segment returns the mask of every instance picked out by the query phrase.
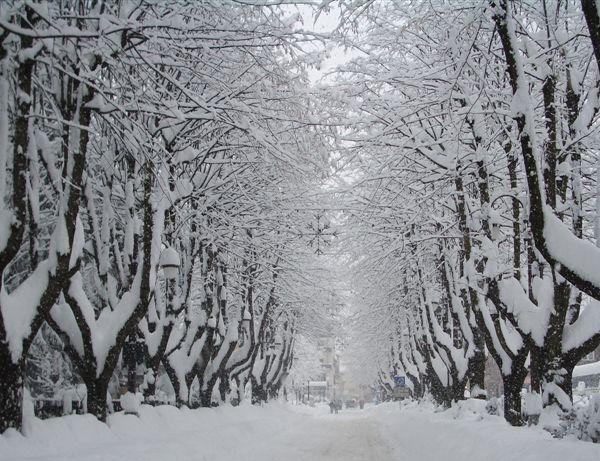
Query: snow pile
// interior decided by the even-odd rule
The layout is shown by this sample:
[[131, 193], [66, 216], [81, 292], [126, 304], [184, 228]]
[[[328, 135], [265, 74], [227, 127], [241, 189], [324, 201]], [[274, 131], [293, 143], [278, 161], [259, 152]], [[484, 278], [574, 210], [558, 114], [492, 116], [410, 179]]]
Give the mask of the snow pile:
[[436, 460], [461, 461], [467, 459], [491, 461], [587, 461], [600, 459], [600, 446], [574, 439], [553, 439], [549, 433], [538, 428], [516, 428], [509, 425], [500, 417], [487, 414], [484, 400], [466, 400], [448, 410], [440, 411], [430, 402], [419, 404], [411, 402], [367, 406], [365, 410], [345, 409], [338, 415], [330, 415], [327, 406], [291, 406], [275, 403], [263, 406], [242, 405], [238, 407], [225, 406], [197, 410], [181, 409], [170, 406], [140, 406], [138, 417], [120, 412], [109, 417], [107, 425], [88, 415], [73, 415], [46, 420], [31, 418], [27, 438], [10, 429], [0, 437], [0, 460], [7, 461], [38, 459], [49, 461], [77, 460], [130, 461], [182, 461], [191, 460], [230, 461], [240, 459], [247, 461], [271, 461], [283, 459], [287, 461], [325, 460], [364, 461], [370, 459], [381, 461], [405, 460], [422, 461]]
[[480, 399], [468, 399], [463, 401], [459, 401], [449, 409], [446, 413], [456, 419], [476, 421], [480, 421], [487, 418], [489, 415], [487, 408], [487, 401]]
[[108, 416], [108, 424], [101, 423], [92, 415], [72, 415], [44, 420], [33, 417], [27, 421], [27, 437], [11, 429], [0, 437], [0, 460], [5, 461], [15, 461], [29, 459], [42, 459], [46, 461], [82, 460], [125, 461], [142, 459], [146, 461], [197, 460], [204, 459], [214, 461], [241, 459], [249, 461], [262, 458], [246, 456], [246, 452], [266, 444], [273, 434], [282, 432], [282, 428], [290, 428], [289, 438], [293, 438], [292, 432], [300, 419], [307, 416], [290, 410], [287, 406], [275, 403], [260, 407], [248, 405], [234, 408], [227, 406], [194, 410], [182, 409], [167, 405], [154, 407], [141, 404], [138, 409], [139, 416], [116, 413]]
[[581, 440], [597, 443], [600, 443], [600, 394], [595, 394], [590, 397], [584, 397], [577, 403], [564, 421], [562, 426], [564, 435], [572, 435]]
[[486, 412], [491, 415], [500, 416], [504, 415], [504, 399], [494, 397], [487, 400], [486, 405]]
[[486, 414], [485, 401], [467, 400], [447, 410], [436, 413], [431, 404], [421, 405], [413, 402], [400, 405], [396, 403], [388, 403], [369, 408], [368, 412], [379, 422], [384, 437], [393, 448], [396, 459], [463, 461], [467, 459], [494, 461], [512, 461], [516, 459], [520, 461], [588, 461], [600, 458], [600, 445], [578, 441], [575, 437], [556, 439], [549, 433], [538, 427], [512, 427], [502, 417]]
[[140, 398], [141, 396], [143, 400], [143, 396], [129, 392], [128, 392], [121, 396], [120, 400], [121, 406], [124, 412], [128, 414], [138, 414], [141, 400]]
[[543, 403], [542, 398], [540, 394], [536, 392], [532, 392], [524, 395], [523, 399], [522, 410], [523, 414], [527, 416], [537, 416], [541, 414], [543, 407]]

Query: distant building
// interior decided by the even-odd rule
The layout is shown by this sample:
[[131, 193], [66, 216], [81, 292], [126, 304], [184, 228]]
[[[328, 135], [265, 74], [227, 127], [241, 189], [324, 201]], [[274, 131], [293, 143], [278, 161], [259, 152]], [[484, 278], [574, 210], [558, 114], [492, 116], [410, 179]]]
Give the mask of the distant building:
[[[577, 388], [580, 382], [585, 383], [585, 389], [600, 389], [600, 347], [584, 357], [574, 369], [572, 383], [573, 389]], [[485, 384], [488, 397], [500, 397], [503, 393], [503, 386], [502, 377], [499, 369], [492, 357], [488, 356], [486, 360], [485, 375]], [[523, 385], [526, 389], [530, 387], [530, 377], [528, 373]]]
[[326, 398], [330, 400], [340, 398], [343, 393], [343, 381], [340, 372], [339, 358], [336, 350], [334, 337], [324, 337], [320, 339], [319, 338], [318, 347], [320, 354], [320, 359], [321, 369], [317, 375], [319, 380], [326, 382]]
[[580, 383], [584, 383], [584, 389], [600, 389], [600, 347], [599, 347], [584, 357], [575, 368], [573, 372], [572, 386], [574, 390], [582, 386]]
[[579, 365], [583, 365], [595, 362], [600, 361], [600, 347], [599, 347], [584, 357], [578, 364]]
[[308, 381], [307, 386], [307, 393], [311, 400], [322, 401], [327, 400], [328, 386], [326, 381]]
[[500, 397], [503, 393], [503, 382], [501, 372], [493, 358], [489, 355], [486, 359], [485, 369], [484, 382], [488, 397]]

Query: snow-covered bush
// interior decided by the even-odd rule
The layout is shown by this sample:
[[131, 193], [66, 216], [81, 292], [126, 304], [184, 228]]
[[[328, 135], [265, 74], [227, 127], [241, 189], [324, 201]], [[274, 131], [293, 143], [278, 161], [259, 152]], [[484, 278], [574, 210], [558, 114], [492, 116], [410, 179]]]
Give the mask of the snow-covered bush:
[[528, 424], [537, 424], [539, 418], [542, 411], [543, 404], [541, 394], [534, 392], [524, 394], [522, 402], [522, 412]]
[[480, 399], [471, 398], [460, 401], [454, 403], [451, 408], [446, 411], [447, 414], [452, 415], [454, 419], [469, 420], [476, 420], [476, 421], [484, 419], [485, 415], [488, 414], [486, 401]]
[[600, 443], [600, 394], [595, 394], [590, 397], [583, 399], [569, 412], [562, 418], [562, 431], [557, 435], [562, 436], [573, 435], [579, 439], [595, 443]]
[[144, 399], [140, 394], [136, 394], [128, 392], [121, 396], [120, 400], [121, 406], [123, 410], [126, 414], [139, 414], [140, 398]]
[[490, 415], [498, 416], [502, 416], [503, 414], [503, 400], [500, 398], [493, 397], [486, 402], [486, 412]]
[[551, 433], [555, 438], [576, 438], [585, 441], [596, 443], [600, 443], [600, 394], [595, 394], [588, 397], [584, 397], [578, 400], [569, 411], [563, 412], [556, 406], [544, 408], [540, 417], [539, 426]]

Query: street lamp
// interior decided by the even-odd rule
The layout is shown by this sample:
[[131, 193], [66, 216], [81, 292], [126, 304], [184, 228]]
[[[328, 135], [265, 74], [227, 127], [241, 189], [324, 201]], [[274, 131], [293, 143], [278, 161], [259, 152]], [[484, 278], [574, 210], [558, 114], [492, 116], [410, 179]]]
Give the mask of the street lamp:
[[179, 274], [180, 260], [178, 252], [172, 247], [166, 247], [162, 252], [159, 260], [159, 264], [163, 270], [165, 277], [169, 280], [175, 280]]

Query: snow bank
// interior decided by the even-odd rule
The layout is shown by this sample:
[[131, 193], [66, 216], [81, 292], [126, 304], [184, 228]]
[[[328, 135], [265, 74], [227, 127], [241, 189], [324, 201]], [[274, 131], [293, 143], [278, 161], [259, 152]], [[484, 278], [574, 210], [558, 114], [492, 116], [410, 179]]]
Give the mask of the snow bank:
[[303, 406], [294, 407], [276, 403], [260, 407], [249, 405], [194, 410], [180, 409], [170, 406], [150, 407], [142, 404], [139, 417], [117, 413], [109, 417], [108, 426], [89, 416], [69, 416], [42, 421], [34, 418], [28, 422], [27, 437], [12, 430], [0, 437], [0, 460], [7, 461], [41, 459], [48, 461], [68, 460], [87, 461], [97, 460], [108, 461], [185, 461], [189, 460], [230, 461], [241, 459], [245, 461], [335, 461], [391, 461], [396, 460], [429, 461], [438, 460], [451, 461], [478, 460], [493, 461], [588, 461], [600, 459], [600, 445], [567, 439], [558, 440], [542, 429], [510, 427], [501, 417], [488, 415], [485, 410], [486, 401], [473, 399], [461, 402], [449, 410], [440, 412], [430, 403], [385, 404], [360, 410], [342, 410], [339, 415], [331, 415], [326, 405], [314, 408]]
[[130, 392], [128, 392], [121, 396], [120, 400], [121, 406], [124, 412], [130, 414], [138, 414], [139, 412], [140, 403], [143, 401], [143, 397], [139, 394], [135, 394]]
[[460, 461], [467, 459], [491, 461], [588, 461], [600, 459], [600, 445], [579, 441], [575, 439], [553, 439], [549, 433], [539, 428], [519, 427], [512, 427], [500, 417], [486, 414], [484, 401], [467, 400], [448, 410], [436, 413], [432, 406], [413, 403], [408, 403], [402, 406], [397, 403], [383, 404], [368, 410], [380, 424], [384, 438], [394, 450], [396, 459]]
[[531, 392], [524, 395], [523, 400], [522, 408], [524, 415], [532, 416], [541, 415], [543, 408], [543, 403], [542, 398], [540, 394], [536, 392]]
[[255, 446], [267, 443], [273, 433], [280, 433], [283, 427], [293, 428], [297, 420], [307, 416], [292, 411], [286, 406], [279, 404], [271, 404], [263, 407], [246, 406], [191, 410], [166, 405], [155, 407], [140, 405], [139, 417], [121, 412], [109, 416], [108, 424], [103, 424], [90, 415], [74, 415], [44, 420], [33, 418], [27, 422], [27, 437], [11, 429], [0, 437], [0, 461], [10, 461], [40, 459], [47, 461], [84, 460], [145, 461], [226, 460], [243, 459], [250, 461], [256, 459], [245, 454]]

